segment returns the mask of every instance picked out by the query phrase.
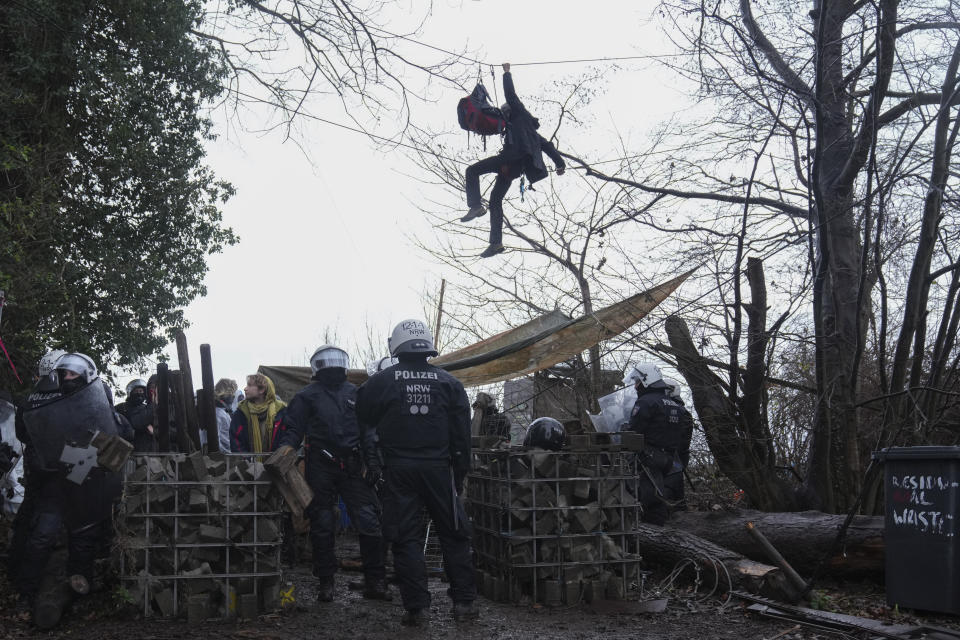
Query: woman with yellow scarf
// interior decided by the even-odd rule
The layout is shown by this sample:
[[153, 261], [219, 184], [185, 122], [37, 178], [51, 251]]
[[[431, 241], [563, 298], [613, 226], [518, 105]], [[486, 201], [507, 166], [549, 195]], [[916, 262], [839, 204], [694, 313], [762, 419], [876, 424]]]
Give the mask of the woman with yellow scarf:
[[233, 415], [230, 428], [232, 452], [249, 453], [271, 452], [275, 426], [279, 421], [287, 404], [277, 398], [274, 384], [269, 377], [259, 373], [247, 376], [247, 385], [244, 391], [245, 397]]

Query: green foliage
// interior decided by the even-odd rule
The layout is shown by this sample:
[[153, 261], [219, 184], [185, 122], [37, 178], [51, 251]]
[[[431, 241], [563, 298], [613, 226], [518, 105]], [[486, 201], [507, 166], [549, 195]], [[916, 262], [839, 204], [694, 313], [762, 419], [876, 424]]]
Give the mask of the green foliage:
[[[8, 293], [0, 333], [20, 371], [31, 370], [45, 348], [56, 346], [88, 352], [101, 366], [133, 364], [164, 346], [172, 329], [184, 326], [183, 307], [205, 292], [206, 257], [237, 241], [231, 230], [223, 225], [219, 206], [234, 192], [205, 166], [203, 141], [210, 138], [211, 125], [201, 109], [221, 92], [224, 69], [218, 52], [191, 34], [203, 17], [201, 3], [187, 0], [156, 3], [139, 0], [40, 0], [30, 3], [5, 4], [0, 10], [0, 112], [10, 115], [0, 122], [0, 286]], [[11, 387], [12, 374], [5, 362], [0, 368], [0, 387]]]

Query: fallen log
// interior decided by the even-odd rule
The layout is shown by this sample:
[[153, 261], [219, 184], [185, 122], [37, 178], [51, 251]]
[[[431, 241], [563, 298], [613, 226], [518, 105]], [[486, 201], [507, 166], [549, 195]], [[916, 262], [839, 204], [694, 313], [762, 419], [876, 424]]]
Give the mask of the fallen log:
[[[766, 558], [764, 550], [747, 532], [746, 523], [752, 521], [761, 529], [768, 540], [802, 576], [809, 577], [823, 557], [831, 550], [839, 529], [846, 516], [813, 511], [797, 512], [763, 512], [751, 510], [740, 510], [731, 512], [676, 512], [668, 523], [672, 527], [699, 536], [751, 558]], [[827, 559], [823, 567], [824, 573], [833, 577], [882, 579], [884, 571], [883, 517], [856, 516], [847, 530], [844, 547], [832, 557]]]
[[280, 492], [293, 514], [297, 517], [303, 517], [305, 509], [309, 506], [313, 499], [314, 495], [304, 478], [298, 464], [298, 456], [296, 450], [291, 447], [281, 447], [267, 458], [263, 466], [270, 476], [273, 484]]
[[646, 561], [662, 565], [669, 568], [685, 560], [695, 560], [701, 567], [701, 579], [707, 584], [716, 583], [717, 593], [723, 593], [730, 589], [737, 589], [788, 602], [796, 602], [801, 595], [799, 591], [791, 585], [784, 574], [779, 568], [752, 560], [732, 550], [686, 531], [670, 527], [661, 527], [653, 525], [638, 525], [636, 529], [639, 552]]

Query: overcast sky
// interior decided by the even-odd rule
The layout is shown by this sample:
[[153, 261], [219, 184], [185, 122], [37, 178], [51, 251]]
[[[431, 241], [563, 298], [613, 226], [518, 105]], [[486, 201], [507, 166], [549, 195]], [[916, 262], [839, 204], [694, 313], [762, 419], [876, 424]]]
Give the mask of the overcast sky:
[[[303, 122], [297, 137], [304, 150], [278, 133], [254, 135], [218, 116], [218, 140], [208, 145], [208, 162], [220, 177], [234, 184], [238, 193], [224, 207], [224, 221], [240, 236], [240, 243], [209, 259], [208, 294], [187, 307], [188, 337], [196, 386], [200, 386], [199, 345], [211, 343], [215, 378], [232, 377], [240, 383], [261, 364], [304, 366], [313, 350], [323, 342], [325, 329], [334, 331], [342, 344], [363, 343], [369, 325], [384, 336], [399, 319], [424, 316], [421, 292], [436, 290], [441, 279], [455, 277], [411, 245], [406, 236], [427, 231], [424, 218], [412, 203], [424, 197], [445, 198], [407, 175], [418, 171], [402, 150], [384, 151], [362, 135], [320, 123]], [[469, 47], [478, 58], [496, 65], [498, 86], [501, 78], [499, 64], [654, 54], [669, 50], [651, 13], [656, 3], [647, 1], [600, 2], [488, 0], [481, 2], [439, 0], [417, 39], [451, 51]], [[607, 149], [606, 157], [616, 157], [618, 136], [640, 140], [645, 129], [678, 108], [678, 94], [653, 62], [640, 60], [624, 62], [605, 93], [591, 105], [589, 137], [582, 132], [574, 139], [585, 148], [568, 149], [591, 158]], [[521, 99], [536, 96], [558, 78], [582, 74], [587, 64], [516, 66], [513, 76]], [[453, 141], [467, 147], [467, 135], [457, 128], [455, 106], [463, 91], [453, 88], [436, 94], [437, 104], [417, 106], [413, 117], [423, 124], [459, 132]], [[347, 123], [338, 104], [312, 106], [314, 114]], [[246, 114], [243, 126], [258, 128], [257, 114]], [[477, 160], [485, 154], [475, 141], [469, 146]], [[424, 56], [423, 49], [409, 43], [409, 52]], [[494, 154], [499, 144], [491, 138], [487, 151]], [[423, 80], [411, 74], [409, 82], [414, 87]], [[550, 131], [549, 114], [538, 114]], [[167, 350], [176, 369], [175, 347]], [[364, 366], [355, 352], [353, 366]], [[482, 268], [496, 268], [489, 259]]]

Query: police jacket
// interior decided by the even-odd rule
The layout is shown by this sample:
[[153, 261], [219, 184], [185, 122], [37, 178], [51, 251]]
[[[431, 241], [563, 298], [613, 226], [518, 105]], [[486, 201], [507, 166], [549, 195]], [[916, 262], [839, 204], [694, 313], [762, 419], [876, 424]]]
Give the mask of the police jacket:
[[338, 368], [336, 372], [321, 369], [313, 378], [313, 382], [296, 394], [279, 419], [273, 443], [274, 448], [285, 446], [298, 447], [306, 435], [308, 459], [325, 451], [345, 462], [357, 453], [367, 465], [377, 465], [373, 428], [361, 429], [356, 413], [357, 397], [357, 387], [346, 380], [345, 370]]
[[375, 428], [380, 451], [387, 465], [403, 466], [420, 465], [451, 465], [459, 478], [465, 476], [470, 467], [470, 405], [463, 385], [449, 373], [426, 362], [425, 358], [401, 357], [401, 362], [373, 375], [358, 391], [357, 414], [361, 423]]
[[118, 406], [118, 410], [129, 422], [133, 431], [133, 442], [135, 452], [156, 452], [158, 448], [156, 437], [146, 428], [154, 424], [154, 407], [145, 399], [138, 401], [128, 400]]
[[545, 151], [557, 167], [565, 167], [564, 161], [552, 144], [537, 133], [539, 122], [525, 107], [515, 92], [511, 73], [507, 72], [503, 76], [503, 87], [507, 102], [511, 108], [504, 137], [504, 152], [516, 154], [522, 158], [523, 172], [531, 185], [547, 176], [548, 174], [542, 155]]
[[680, 404], [668, 397], [666, 386], [659, 381], [638, 391], [638, 398], [632, 410], [629, 426], [630, 430], [644, 435], [644, 445], [668, 453], [681, 453], [683, 446], [682, 414], [686, 412]]
[[23, 417], [23, 412], [28, 409], [33, 409], [60, 396], [61, 394], [57, 377], [53, 375], [48, 375], [40, 379], [35, 385], [26, 399], [17, 409], [15, 419], [15, 433], [17, 438], [23, 445], [24, 467], [27, 473], [42, 474], [41, 466], [29, 437]]

